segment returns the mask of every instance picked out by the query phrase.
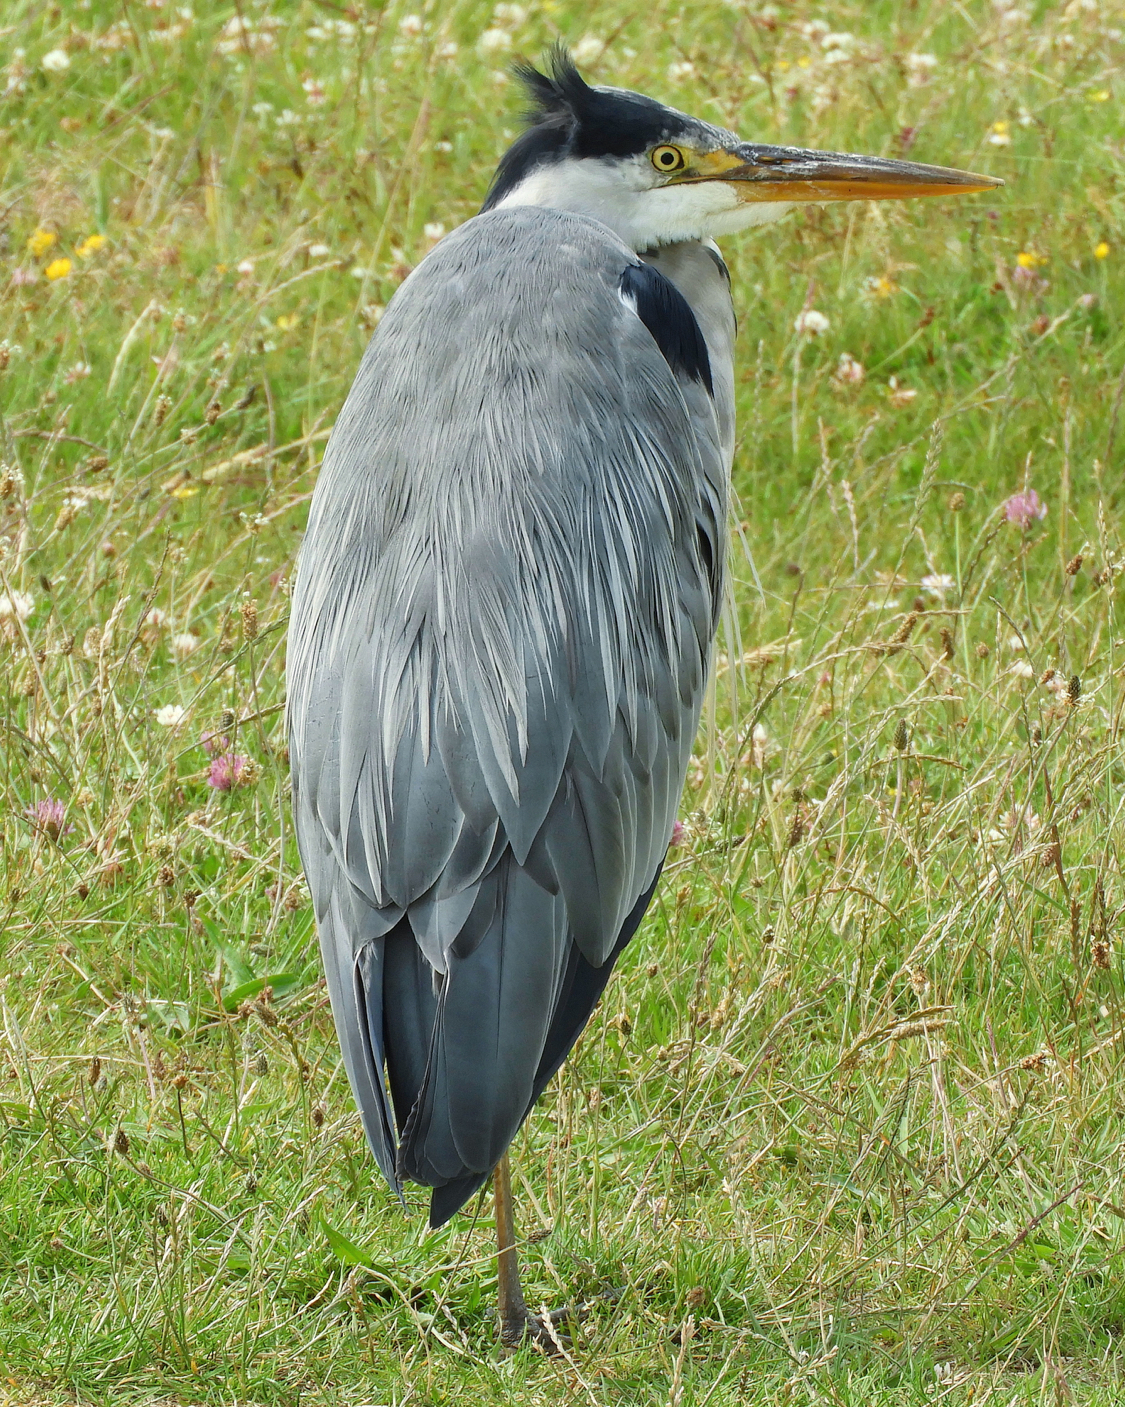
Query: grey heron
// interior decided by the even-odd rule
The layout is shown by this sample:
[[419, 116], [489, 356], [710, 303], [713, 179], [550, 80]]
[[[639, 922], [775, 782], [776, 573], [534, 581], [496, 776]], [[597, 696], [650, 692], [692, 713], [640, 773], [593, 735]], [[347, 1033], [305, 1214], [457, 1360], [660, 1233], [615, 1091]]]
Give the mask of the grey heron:
[[326, 450], [299, 559], [288, 647], [288, 705], [294, 812], [343, 1059], [375, 1160], [396, 1192], [406, 1179], [431, 1187], [430, 1224], [439, 1227], [494, 1176], [499, 1244], [500, 1329], [506, 1344], [535, 1328], [520, 1291], [505, 1150], [584, 1028], [623, 949], [637, 929], [659, 880], [694, 740], [724, 585], [728, 484], [734, 444], [734, 319], [728, 272], [713, 238], [777, 219], [796, 203], [963, 194], [1001, 184], [992, 178], [904, 161], [756, 144], [632, 92], [588, 85], [560, 47], [545, 72], [519, 67], [532, 104], [528, 126], [502, 158], [481, 212], [441, 241], [402, 284], [374, 332]]

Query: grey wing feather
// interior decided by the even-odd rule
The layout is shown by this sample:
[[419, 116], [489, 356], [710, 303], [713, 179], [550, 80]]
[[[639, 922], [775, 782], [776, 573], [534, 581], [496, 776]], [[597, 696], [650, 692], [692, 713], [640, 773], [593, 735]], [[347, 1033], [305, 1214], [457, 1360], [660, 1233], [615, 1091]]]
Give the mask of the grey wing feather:
[[289, 641], [289, 722], [296, 822], [348, 1074], [378, 1163], [394, 1187], [405, 1176], [436, 1187], [430, 1216], [444, 1220], [486, 1177], [586, 1021], [618, 952], [639, 922], [664, 856], [698, 719], [721, 588], [733, 402], [730, 301], [711, 254], [698, 245], [652, 257], [697, 311], [711, 358], [715, 395], [672, 371], [646, 328], [617, 294], [621, 272], [635, 257], [602, 225], [558, 212], [520, 208], [480, 216], [442, 242], [400, 290], [373, 339], [329, 445], [301, 554]]

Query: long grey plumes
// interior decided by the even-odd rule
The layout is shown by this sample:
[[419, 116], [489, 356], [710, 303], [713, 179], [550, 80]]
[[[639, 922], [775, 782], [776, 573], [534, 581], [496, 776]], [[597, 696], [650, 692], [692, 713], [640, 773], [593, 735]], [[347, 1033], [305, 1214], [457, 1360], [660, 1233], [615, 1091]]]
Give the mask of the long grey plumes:
[[378, 326], [331, 439], [314, 499], [294, 593], [288, 660], [291, 749], [296, 820], [345, 1059], [371, 1144], [393, 1186], [404, 1176], [450, 1192], [431, 1211], [443, 1221], [493, 1168], [543, 1085], [545, 1050], [562, 1060], [608, 975], [607, 963], [659, 869], [667, 844], [698, 718], [720, 589], [729, 447], [729, 299], [705, 250], [695, 274], [721, 314], [703, 325], [719, 382], [715, 405], [701, 386], [673, 373], [646, 327], [618, 294], [621, 273], [637, 257], [597, 222], [547, 209], [522, 208], [483, 214], [448, 237], [407, 280]]

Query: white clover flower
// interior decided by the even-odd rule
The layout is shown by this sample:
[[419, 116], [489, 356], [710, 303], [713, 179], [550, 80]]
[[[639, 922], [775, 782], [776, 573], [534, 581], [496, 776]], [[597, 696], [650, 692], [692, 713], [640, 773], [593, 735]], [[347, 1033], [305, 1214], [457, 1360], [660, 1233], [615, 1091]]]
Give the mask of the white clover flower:
[[174, 729], [184, 722], [189, 712], [184, 706], [177, 704], [168, 704], [154, 710], [154, 719], [159, 726], [167, 728]]
[[185, 659], [195, 652], [200, 646], [202, 642], [199, 637], [189, 632], [178, 632], [171, 637], [170, 644], [173, 655], [178, 659]]
[[254, 274], [255, 265], [254, 261], [250, 259], [242, 259], [236, 266], [236, 271], [240, 274], [246, 276]]
[[434, 151], [445, 153], [451, 153], [453, 150], [453, 143], [444, 140], [434, 143]]
[[433, 242], [437, 242], [445, 235], [446, 231], [444, 224], [437, 222], [425, 223], [423, 230], [424, 237], [428, 240]]
[[273, 112], [275, 106], [271, 103], [263, 100], [255, 103], [252, 107], [252, 111], [259, 119], [263, 119]]
[[459, 52], [459, 46], [456, 41], [448, 40], [437, 46], [435, 51], [437, 59], [448, 60], [455, 58]]
[[66, 51], [62, 49], [53, 49], [45, 54], [41, 61], [41, 66], [44, 71], [50, 73], [57, 73], [66, 71], [70, 66], [71, 61]]
[[277, 126], [282, 127], [299, 124], [301, 120], [300, 116], [292, 110], [287, 108], [280, 112], [275, 120]]
[[420, 36], [424, 29], [424, 22], [421, 15], [412, 13], [403, 16], [398, 25], [399, 32], [404, 37], [410, 38]]
[[477, 42], [477, 48], [483, 57], [498, 57], [512, 49], [512, 39], [509, 33], [505, 30], [497, 28], [490, 28], [482, 33]]
[[863, 364], [848, 352], [840, 353], [836, 372], [833, 378], [838, 385], [859, 385], [864, 382], [866, 374]]
[[1032, 665], [1026, 660], [1018, 660], [1010, 666], [1009, 673], [1019, 678], [1025, 678], [1030, 679], [1035, 677], [1035, 671]]
[[592, 63], [600, 58], [605, 48], [605, 40], [593, 34], [587, 34], [580, 39], [574, 47], [572, 51], [575, 62], [579, 64]]
[[942, 598], [955, 587], [954, 578], [948, 574], [931, 574], [921, 578], [920, 583], [921, 588], [927, 593], [937, 597]]
[[807, 309], [802, 311], [794, 321], [794, 330], [799, 334], [817, 335], [827, 332], [830, 327], [830, 321], [826, 315], [814, 309]]
[[309, 258], [320, 258], [327, 257], [331, 252], [330, 247], [322, 243], [317, 243], [309, 246], [307, 251]]
[[26, 621], [35, 609], [34, 598], [28, 593], [17, 591], [13, 591], [9, 593], [0, 594], [0, 619], [9, 618], [15, 618], [21, 621]]
[[670, 64], [667, 70], [667, 76], [670, 82], [680, 82], [694, 77], [696, 72], [695, 65], [689, 61], [681, 61]]
[[302, 81], [302, 87], [306, 95], [306, 101], [312, 106], [318, 106], [323, 104], [325, 100], [325, 92], [321, 83], [317, 79], [309, 78]]
[[507, 3], [496, 4], [493, 15], [493, 22], [498, 25], [505, 25], [512, 28], [517, 28], [526, 22], [528, 15], [527, 10], [519, 4]]

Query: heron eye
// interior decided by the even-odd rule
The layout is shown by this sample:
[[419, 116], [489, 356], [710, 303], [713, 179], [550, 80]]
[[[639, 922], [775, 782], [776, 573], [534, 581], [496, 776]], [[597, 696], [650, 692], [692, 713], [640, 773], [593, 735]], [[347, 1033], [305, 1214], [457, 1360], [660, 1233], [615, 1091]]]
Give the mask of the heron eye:
[[651, 154], [651, 162], [657, 170], [663, 173], [674, 172], [683, 168], [686, 164], [684, 156], [678, 148], [668, 145], [662, 145], [655, 148]]

